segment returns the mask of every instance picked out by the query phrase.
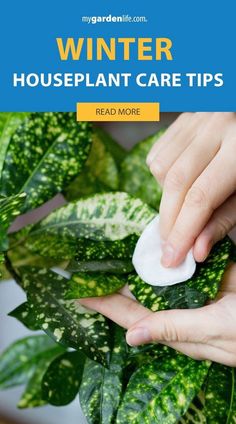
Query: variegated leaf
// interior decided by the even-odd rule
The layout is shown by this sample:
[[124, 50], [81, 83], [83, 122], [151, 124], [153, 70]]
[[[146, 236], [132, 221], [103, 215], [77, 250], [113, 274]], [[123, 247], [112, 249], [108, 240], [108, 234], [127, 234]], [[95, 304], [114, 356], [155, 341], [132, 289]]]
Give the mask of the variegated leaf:
[[63, 189], [80, 171], [87, 157], [90, 148], [91, 136], [91, 128], [89, 123], [78, 123], [75, 119], [75, 114], [69, 113], [34, 113], [29, 116], [16, 131], [12, 136], [6, 153], [5, 160], [2, 172], [1, 187], [1, 194], [9, 196], [21, 192], [27, 192], [27, 200], [25, 204], [24, 210], [38, 206]]
[[147, 307], [154, 311], [166, 309], [181, 308], [196, 308], [204, 305], [207, 299], [213, 299], [216, 295], [226, 267], [229, 261], [232, 244], [228, 237], [217, 243], [212, 250], [209, 256], [203, 264], [197, 264], [196, 271], [192, 278], [186, 282], [170, 286], [162, 287], [156, 287], [149, 285], [144, 282], [136, 275], [131, 275], [129, 278], [129, 287], [131, 291], [138, 300]]
[[65, 300], [65, 293], [67, 288], [68, 280], [55, 272], [49, 270], [30, 267], [25, 267], [21, 269], [23, 281], [23, 286], [27, 293], [28, 304], [34, 313], [36, 324], [51, 337], [58, 342], [78, 350], [83, 350], [89, 357], [106, 365], [108, 363], [110, 351], [110, 333], [108, 324], [105, 318], [101, 315], [92, 311], [87, 310], [76, 301]]
[[6, 250], [8, 246], [7, 233], [7, 231], [10, 225], [15, 218], [20, 214], [22, 207], [25, 202], [26, 198], [26, 194], [25, 193], [21, 193], [16, 195], [8, 197], [0, 197], [0, 251], [2, 250]]
[[76, 299], [90, 297], [102, 296], [110, 294], [115, 292], [122, 288], [126, 283], [126, 278], [123, 276], [118, 276], [109, 274], [101, 273], [78, 273], [74, 273], [67, 283], [67, 288], [65, 291], [65, 299]]
[[42, 381], [43, 377], [51, 362], [58, 356], [62, 353], [62, 349], [60, 346], [56, 346], [56, 348], [45, 353], [39, 361], [35, 364], [35, 368], [29, 380], [17, 406], [21, 409], [26, 408], [31, 408], [41, 406], [46, 404], [48, 402], [43, 398], [42, 387]]
[[209, 424], [220, 424], [224, 423], [231, 424], [236, 424], [236, 397], [235, 382], [236, 378], [235, 369], [219, 364], [214, 363], [210, 369], [205, 392], [205, 396], [206, 400], [205, 404], [204, 413]]
[[95, 260], [85, 261], [71, 260], [66, 268], [69, 272], [77, 273], [78, 272], [86, 273], [84, 272], [94, 273], [98, 272], [102, 273], [117, 274], [127, 274], [135, 270], [131, 260], [113, 259], [104, 259], [102, 260]]
[[117, 192], [113, 193], [98, 194], [90, 197], [62, 207], [53, 212], [33, 228], [30, 233], [30, 237], [45, 237], [53, 235], [72, 238], [70, 239], [86, 238], [99, 241], [103, 240], [108, 241], [120, 240], [132, 234], [140, 234], [150, 220], [155, 216], [155, 212], [140, 200], [133, 198], [125, 193]]
[[68, 186], [64, 192], [65, 196], [68, 201], [76, 200], [82, 196], [110, 190], [117, 190], [119, 187], [119, 174], [116, 162], [109, 150], [110, 146], [103, 143], [104, 136], [104, 132], [99, 131], [99, 129], [93, 128], [92, 145], [90, 153], [82, 173]]
[[40, 325], [36, 322], [35, 317], [34, 307], [27, 302], [24, 302], [9, 313], [8, 315], [15, 318], [23, 324], [29, 329], [33, 331], [40, 330]]
[[141, 199], [148, 204], [156, 209], [159, 208], [162, 192], [161, 187], [151, 173], [146, 163], [146, 158], [148, 153], [153, 145], [165, 131], [161, 130], [159, 132], [147, 138], [136, 145], [133, 148], [127, 155], [122, 164], [121, 169], [121, 174], [120, 178], [121, 184], [121, 189]]
[[56, 344], [48, 337], [44, 335], [40, 335], [38, 336], [31, 336], [18, 340], [8, 347], [0, 356], [0, 388], [3, 389], [23, 384], [29, 380], [33, 374], [37, 366], [38, 362], [40, 362], [42, 358], [51, 356], [51, 355], [63, 353], [64, 348]]
[[79, 261], [84, 260], [120, 259], [124, 259], [131, 258], [138, 238], [136, 235], [130, 235], [122, 240], [106, 241], [97, 241], [81, 238], [73, 239], [68, 236], [63, 236], [60, 234], [47, 234], [46, 236], [41, 233], [35, 236], [34, 235], [34, 230], [26, 241], [26, 245], [29, 250], [42, 256], [57, 259], [69, 259], [74, 258]]
[[203, 391], [201, 391], [195, 398], [191, 404], [190, 405], [187, 411], [184, 415], [179, 421], [178, 424], [207, 424], [207, 419], [204, 413], [205, 399], [205, 395]]
[[129, 382], [120, 407], [118, 413], [116, 423], [121, 424], [128, 422], [136, 424], [152, 424], [156, 423], [169, 424], [176, 423], [187, 410], [193, 399], [200, 389], [205, 379], [210, 364], [206, 362], [198, 362], [179, 354], [172, 357], [168, 355], [157, 361], [143, 365], [132, 376]]
[[114, 340], [114, 344], [109, 369], [107, 369], [91, 360], [86, 360], [83, 377], [79, 392], [79, 396], [82, 409], [86, 417], [89, 424], [110, 424], [114, 422], [115, 415], [122, 395], [124, 366], [125, 366], [127, 353], [126, 348], [126, 344], [123, 330], [116, 326]]
[[60, 406], [69, 404], [75, 397], [77, 395], [81, 381], [84, 367], [85, 357], [81, 352], [75, 352], [67, 352], [56, 358], [49, 366], [46, 372], [43, 377], [42, 384], [42, 396], [44, 400], [51, 404], [55, 406]]
[[18, 127], [27, 116], [27, 113], [19, 113], [15, 112], [3, 113], [1, 111], [0, 116], [0, 176], [2, 175], [1, 174], [5, 158], [5, 157], [9, 142], [12, 136]]

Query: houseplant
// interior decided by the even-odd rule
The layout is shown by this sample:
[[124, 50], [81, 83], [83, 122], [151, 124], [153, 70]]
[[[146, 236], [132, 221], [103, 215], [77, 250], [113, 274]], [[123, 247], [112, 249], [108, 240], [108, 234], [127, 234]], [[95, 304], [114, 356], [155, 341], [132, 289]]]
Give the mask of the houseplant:
[[[162, 309], [199, 307], [216, 296], [224, 271], [233, 254], [233, 243], [227, 238], [217, 244], [203, 265], [199, 265], [192, 279], [176, 286], [160, 288], [146, 285], [135, 273], [131, 259], [138, 236], [155, 214], [161, 198], [161, 190], [145, 166], [145, 156], [161, 132], [142, 141], [129, 152], [122, 149], [109, 135], [87, 123], [77, 123], [73, 113], [36, 113], [32, 114], [0, 114], [0, 168], [1, 178], [0, 219], [1, 223], [0, 244], [3, 279], [11, 275], [27, 294], [27, 301], [9, 313], [32, 331], [42, 330], [45, 334], [38, 334], [16, 341], [0, 356], [0, 389], [24, 384], [25, 388], [17, 406], [21, 408], [40, 406], [49, 403], [56, 406], [69, 404], [79, 392], [81, 406], [89, 423], [117, 424], [136, 423], [231, 423], [235, 418], [234, 369], [207, 361], [195, 361], [165, 346], [151, 345], [132, 348], [125, 343], [124, 330], [102, 316], [81, 306], [76, 298], [105, 295], [119, 290], [128, 282], [129, 288], [140, 302], [154, 311]], [[16, 216], [41, 205], [58, 193], [63, 193], [67, 202], [37, 223], [29, 225], [14, 233], [8, 231]], [[222, 385], [215, 384], [220, 379]]]

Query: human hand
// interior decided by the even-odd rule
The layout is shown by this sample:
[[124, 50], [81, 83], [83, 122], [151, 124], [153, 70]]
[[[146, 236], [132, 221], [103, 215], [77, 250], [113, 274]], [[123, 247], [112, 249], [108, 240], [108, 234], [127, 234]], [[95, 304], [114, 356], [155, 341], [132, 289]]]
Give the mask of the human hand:
[[147, 158], [147, 162], [152, 173], [164, 188], [160, 208], [160, 229], [164, 244], [162, 262], [164, 266], [177, 266], [182, 262], [188, 251], [192, 246], [195, 259], [200, 262], [205, 260], [215, 242], [222, 238], [233, 228], [236, 222], [236, 113], [184, 113], [175, 121], [152, 148]]
[[236, 264], [232, 264], [225, 273], [219, 294], [216, 300], [210, 304], [201, 308], [193, 309], [172, 310], [156, 312], [152, 312], [131, 298], [127, 288], [121, 293], [102, 297], [82, 299], [80, 303], [103, 314], [128, 330], [126, 338], [128, 343], [133, 346], [149, 343], [156, 342], [167, 345], [195, 359], [203, 360], [207, 359], [231, 366], [236, 367], [236, 334], [235, 330], [236, 316]]

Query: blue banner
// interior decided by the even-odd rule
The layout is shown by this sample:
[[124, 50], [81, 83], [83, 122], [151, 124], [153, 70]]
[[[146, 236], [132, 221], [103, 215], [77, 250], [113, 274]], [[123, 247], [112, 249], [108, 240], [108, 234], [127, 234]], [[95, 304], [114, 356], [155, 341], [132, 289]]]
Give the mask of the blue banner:
[[150, 1], [140, 2], [136, 0], [113, 2], [107, 0], [69, 1], [42, 0], [37, 3], [26, 1], [2, 2], [1, 7], [1, 24], [0, 111], [76, 111], [76, 102], [160, 102], [160, 111], [236, 111], [235, 64], [235, 25], [236, 3], [230, 0], [221, 4], [200, 0], [194, 3], [187, 1]]

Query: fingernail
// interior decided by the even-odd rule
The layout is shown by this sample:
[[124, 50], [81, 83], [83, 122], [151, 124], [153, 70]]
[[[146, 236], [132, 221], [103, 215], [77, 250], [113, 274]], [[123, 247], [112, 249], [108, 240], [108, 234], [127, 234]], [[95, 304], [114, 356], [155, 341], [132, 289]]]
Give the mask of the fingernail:
[[173, 263], [175, 256], [175, 252], [172, 246], [168, 244], [167, 244], [165, 245], [164, 246], [161, 261], [161, 262], [164, 267], [170, 267]]
[[132, 330], [128, 331], [126, 335], [126, 339], [127, 343], [131, 346], [136, 346], [138, 345], [147, 343], [151, 341], [151, 335], [148, 329], [146, 328], [139, 327]]

